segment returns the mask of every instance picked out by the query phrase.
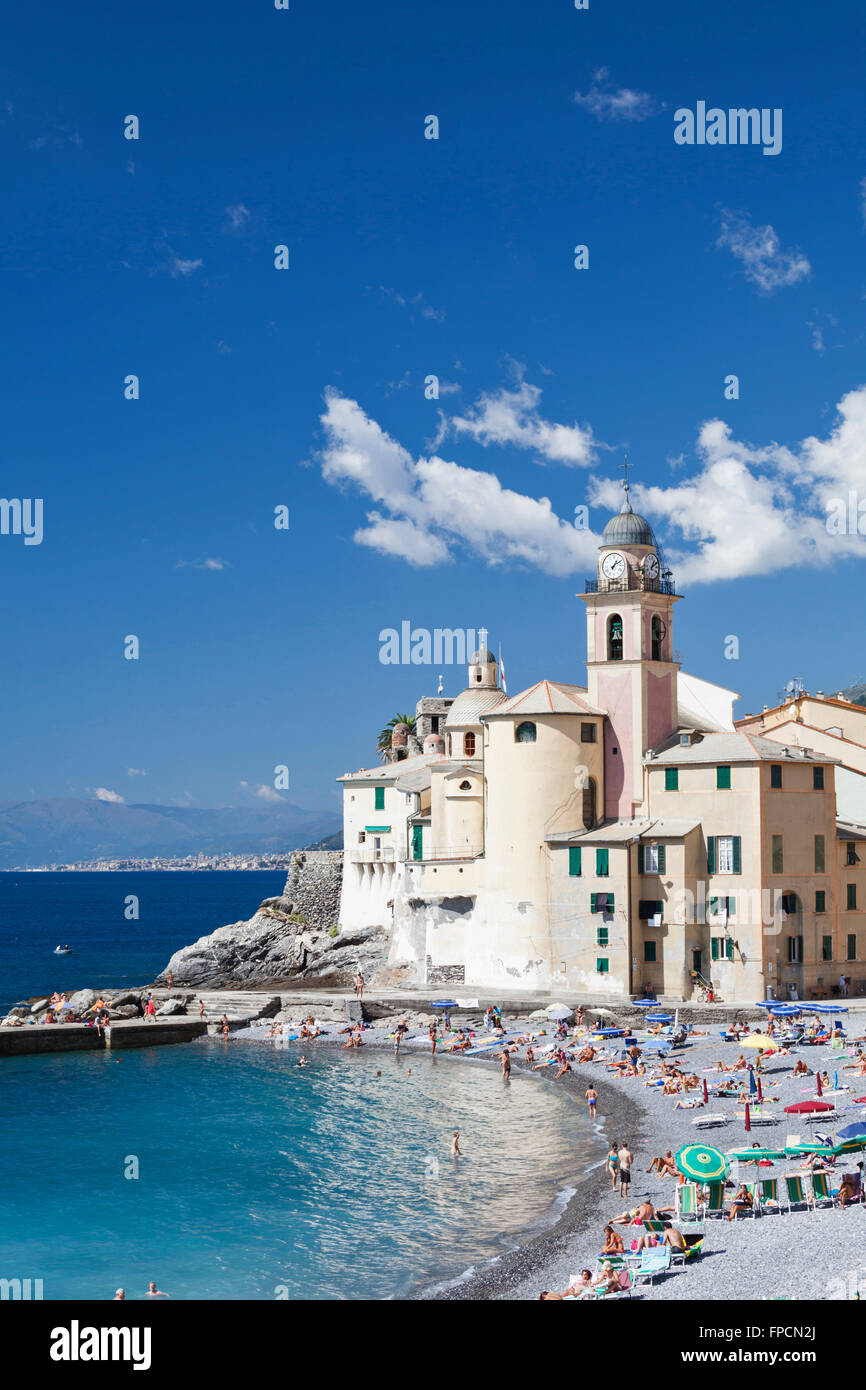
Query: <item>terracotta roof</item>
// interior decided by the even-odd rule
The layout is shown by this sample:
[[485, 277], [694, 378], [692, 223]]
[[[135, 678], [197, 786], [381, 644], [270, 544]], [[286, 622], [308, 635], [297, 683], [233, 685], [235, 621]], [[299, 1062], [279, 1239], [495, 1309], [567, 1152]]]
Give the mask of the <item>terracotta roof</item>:
[[484, 719], [515, 714], [548, 714], [552, 713], [592, 715], [602, 716], [607, 712], [594, 706], [584, 697], [586, 692], [584, 687], [566, 683], [541, 680], [531, 687], [501, 704], [498, 708], [484, 715]]

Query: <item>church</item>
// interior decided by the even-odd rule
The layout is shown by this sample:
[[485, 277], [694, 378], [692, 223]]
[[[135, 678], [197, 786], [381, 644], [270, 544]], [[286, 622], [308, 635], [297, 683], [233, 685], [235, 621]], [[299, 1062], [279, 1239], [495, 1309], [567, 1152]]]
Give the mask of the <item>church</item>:
[[848, 698], [798, 690], [780, 706], [734, 721], [735, 692], [683, 673], [674, 644], [674, 609], [680, 598], [647, 520], [632, 511], [627, 480], [623, 508], [604, 527], [595, 578], [586, 580], [587, 684], [545, 678], [510, 698], [501, 687], [498, 661], [486, 646], [472, 653], [462, 694], [419, 700], [414, 733], [398, 723], [385, 764], [342, 776], [345, 838], [340, 930], [379, 925], [390, 932], [389, 980], [413, 986], [576, 994], [595, 1000], [655, 997], [687, 1001], [712, 988], [715, 998], [736, 1005], [774, 998], [829, 998], [866, 989], [866, 708]]

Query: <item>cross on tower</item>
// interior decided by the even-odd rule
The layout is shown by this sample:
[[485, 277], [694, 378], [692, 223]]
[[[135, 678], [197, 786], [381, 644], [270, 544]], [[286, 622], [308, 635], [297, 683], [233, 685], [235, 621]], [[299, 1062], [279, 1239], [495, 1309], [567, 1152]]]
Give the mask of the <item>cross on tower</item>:
[[627, 501], [630, 488], [628, 479], [629, 461], [629, 455], [626, 450], [622, 467], [623, 473], [622, 487], [624, 488]]

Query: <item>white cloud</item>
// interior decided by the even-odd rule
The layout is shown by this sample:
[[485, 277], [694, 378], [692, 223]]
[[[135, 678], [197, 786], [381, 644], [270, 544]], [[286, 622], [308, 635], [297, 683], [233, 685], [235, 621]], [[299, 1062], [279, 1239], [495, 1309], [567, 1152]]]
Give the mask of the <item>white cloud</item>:
[[136, 768], [128, 768], [127, 775], [131, 777], [134, 776], [146, 776], [146, 772], [144, 769]]
[[597, 540], [556, 516], [547, 498], [536, 499], [503, 487], [495, 474], [464, 467], [435, 455], [417, 460], [364, 413], [360, 405], [330, 388], [325, 394], [326, 410], [321, 419], [327, 443], [320, 456], [323, 478], [333, 484], [353, 483], [383, 508], [368, 515], [369, 526], [355, 532], [355, 542], [424, 567], [444, 562], [462, 548], [492, 564], [508, 560], [525, 561], [551, 573], [567, 575], [582, 564], [594, 562]]
[[[589, 426], [553, 424], [539, 416], [538, 408], [542, 393], [540, 388], [520, 379], [515, 390], [502, 389], [493, 393], [483, 393], [476, 404], [462, 417], [456, 416], [445, 422], [439, 436], [452, 432], [457, 435], [467, 435], [483, 445], [506, 444], [532, 451], [550, 461], [573, 466], [587, 466], [593, 462], [598, 445]], [[523, 370], [515, 363], [521, 378]]]
[[94, 790], [94, 797], [100, 801], [112, 803], [125, 804], [125, 798], [121, 795], [109, 789], [97, 786]]
[[223, 560], [213, 557], [209, 557], [202, 560], [192, 561], [177, 561], [173, 567], [177, 569], [182, 568], [193, 568], [198, 570], [211, 571], [221, 571], [230, 567], [228, 563]]
[[655, 114], [657, 108], [655, 100], [650, 94], [623, 87], [615, 90], [609, 83], [609, 69], [602, 67], [594, 73], [592, 85], [586, 93], [575, 92], [573, 99], [575, 103], [588, 111], [600, 120], [616, 120], [641, 121]]
[[[672, 485], [632, 485], [632, 504], [653, 522], [679, 583], [692, 584], [766, 574], [794, 567], [824, 567], [850, 556], [866, 558], [866, 534], [830, 534], [827, 519], [855, 493], [863, 502], [862, 526], [866, 530], [866, 391], [866, 384], [849, 392], [838, 405], [836, 419], [825, 438], [809, 437], [793, 444], [752, 444], [735, 439], [728, 423], [713, 418], [699, 427], [696, 444], [697, 464], [689, 465], [682, 455], [672, 461]], [[322, 421], [327, 443], [320, 457], [323, 475], [332, 484], [353, 484], [378, 504], [354, 537], [357, 543], [417, 566], [434, 566], [465, 552], [490, 564], [517, 562], [563, 578], [584, 568], [594, 573], [599, 537], [556, 515], [548, 498], [535, 498], [503, 487], [495, 473], [472, 469], [434, 454], [416, 458], [365, 414], [359, 404], [329, 389]], [[607, 513], [619, 510], [623, 495], [617, 479], [589, 476], [587, 500]]]
[[234, 231], [241, 230], [248, 222], [251, 215], [249, 210], [242, 202], [234, 205], [228, 206], [225, 210], [229, 226], [229, 230]]
[[379, 285], [380, 292], [402, 307], [417, 311], [423, 318], [440, 322], [444, 321], [446, 317], [445, 311], [436, 309], [425, 302], [420, 291], [411, 297], [406, 297], [394, 289]]
[[242, 790], [258, 798], [271, 803], [276, 802], [282, 802], [283, 799], [274, 788], [263, 783], [254, 789], [246, 780], [241, 780], [240, 785]]
[[168, 262], [168, 269], [173, 278], [187, 278], [202, 266], [204, 261], [200, 258], [194, 259], [184, 259], [171, 252]]
[[766, 294], [797, 283], [811, 274], [811, 266], [807, 257], [798, 250], [784, 250], [772, 225], [754, 227], [745, 215], [723, 209], [721, 215], [721, 227], [716, 246], [729, 250], [742, 265], [745, 278]]

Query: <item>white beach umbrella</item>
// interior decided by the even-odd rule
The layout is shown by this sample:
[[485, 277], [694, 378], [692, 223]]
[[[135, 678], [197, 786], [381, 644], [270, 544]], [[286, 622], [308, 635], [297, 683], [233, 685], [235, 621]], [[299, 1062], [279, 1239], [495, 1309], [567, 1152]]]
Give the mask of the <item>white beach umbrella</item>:
[[593, 1014], [604, 1017], [615, 1017], [612, 1011], [603, 1007], [598, 1007], [594, 1008], [591, 1008], [587, 1011]]

